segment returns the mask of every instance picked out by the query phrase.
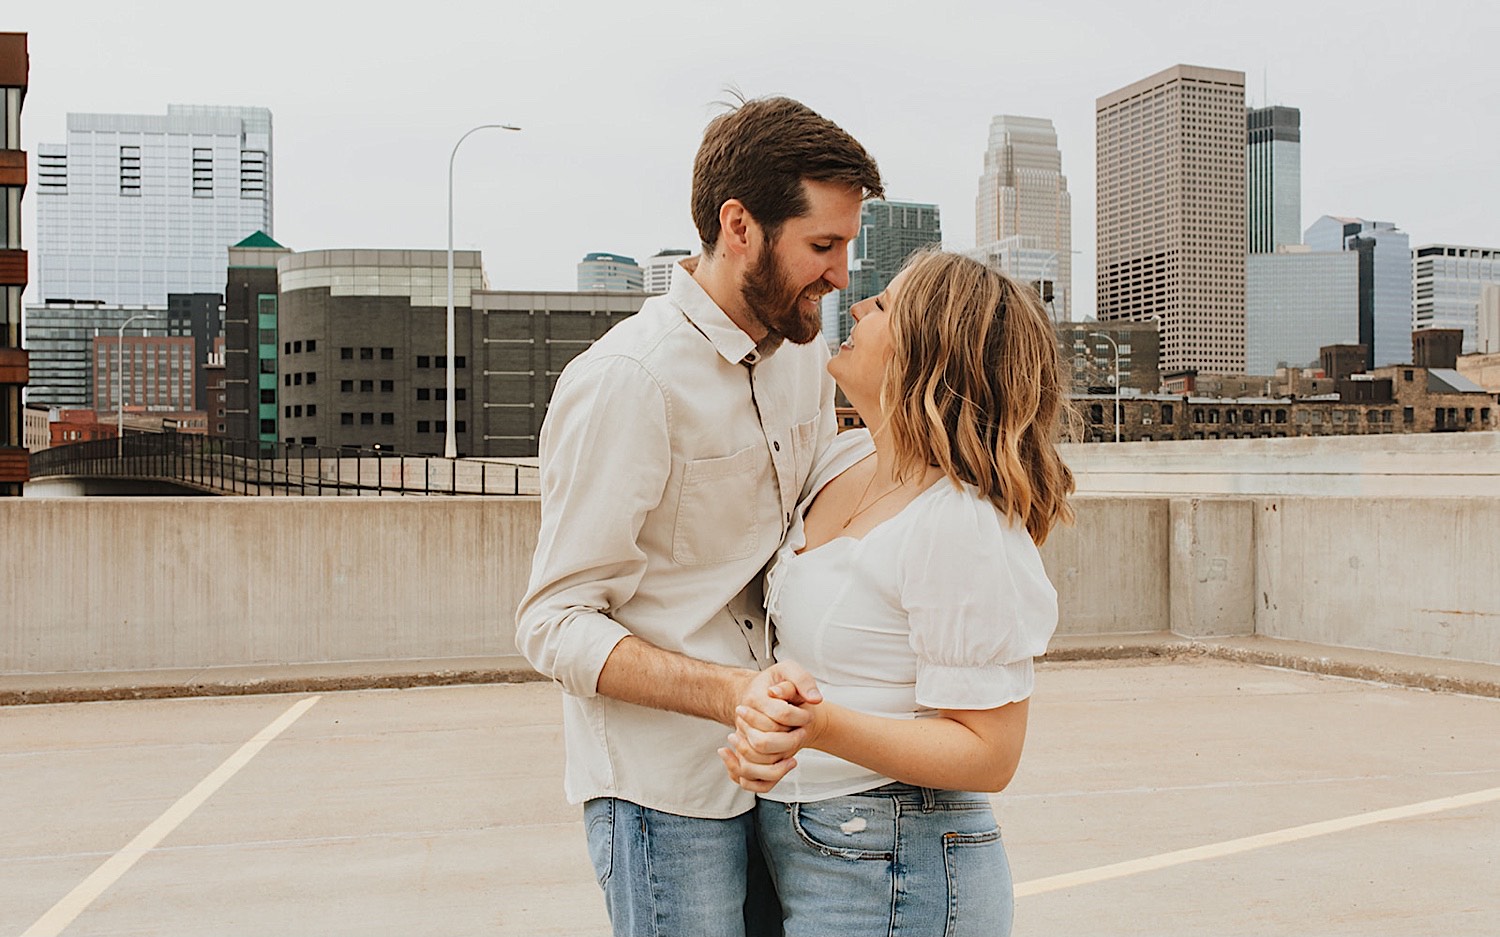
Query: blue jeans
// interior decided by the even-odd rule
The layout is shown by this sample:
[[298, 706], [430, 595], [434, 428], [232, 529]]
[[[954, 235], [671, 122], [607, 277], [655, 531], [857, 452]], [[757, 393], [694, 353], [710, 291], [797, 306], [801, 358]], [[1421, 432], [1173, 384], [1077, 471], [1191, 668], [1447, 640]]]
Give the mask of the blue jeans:
[[896, 783], [862, 793], [813, 802], [785, 804], [761, 799], [756, 811], [758, 825], [785, 916], [785, 937], [1003, 937], [1010, 933], [1013, 916], [1013, 889], [1007, 857], [990, 804], [983, 794], [927, 789]]
[[615, 798], [599, 798], [586, 801], [584, 816], [590, 857], [604, 894], [615, 937], [781, 937], [781, 913], [757, 838], [753, 811], [727, 820], [691, 818], [658, 811]]

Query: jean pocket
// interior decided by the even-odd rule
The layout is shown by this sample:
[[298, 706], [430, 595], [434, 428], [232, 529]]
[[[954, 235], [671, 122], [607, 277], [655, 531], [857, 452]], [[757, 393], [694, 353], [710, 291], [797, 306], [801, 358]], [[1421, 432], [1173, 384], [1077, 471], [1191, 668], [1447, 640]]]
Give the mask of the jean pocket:
[[943, 937], [977, 937], [981, 935], [1010, 934], [1014, 909], [1013, 884], [999, 828], [994, 827], [970, 832], [948, 832], [943, 835], [943, 856], [947, 886], [948, 912]]
[[596, 798], [585, 803], [585, 820], [588, 852], [596, 873], [596, 879], [601, 888], [607, 884], [612, 872], [614, 845], [614, 800], [610, 798]]
[[853, 860], [893, 860], [896, 846], [896, 825], [893, 805], [888, 800], [869, 798], [837, 797], [828, 800], [791, 805], [791, 823], [798, 837], [808, 846], [826, 855]]

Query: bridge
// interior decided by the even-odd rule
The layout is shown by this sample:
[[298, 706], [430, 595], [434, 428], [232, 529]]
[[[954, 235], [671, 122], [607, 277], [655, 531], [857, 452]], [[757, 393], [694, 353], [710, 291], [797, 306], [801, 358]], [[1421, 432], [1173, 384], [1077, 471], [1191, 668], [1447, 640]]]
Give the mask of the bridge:
[[[122, 493], [170, 494], [178, 491], [217, 495], [284, 497], [443, 495], [519, 496], [538, 494], [536, 460], [485, 458], [450, 459], [385, 451], [252, 442], [178, 433], [153, 433], [53, 447], [31, 456], [31, 477], [42, 494], [121, 493], [120, 484], [134, 485]], [[100, 490], [99, 482], [117, 483]]]

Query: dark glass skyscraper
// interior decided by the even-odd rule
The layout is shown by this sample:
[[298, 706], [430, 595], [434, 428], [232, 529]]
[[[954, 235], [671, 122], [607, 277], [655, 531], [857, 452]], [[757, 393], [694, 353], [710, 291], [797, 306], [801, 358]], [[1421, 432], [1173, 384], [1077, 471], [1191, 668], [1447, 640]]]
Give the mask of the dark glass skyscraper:
[[1249, 253], [1272, 253], [1280, 246], [1301, 244], [1300, 157], [1300, 110], [1291, 107], [1271, 106], [1247, 110], [1246, 188], [1247, 198], [1247, 233]]
[[849, 311], [853, 304], [883, 291], [911, 254], [920, 248], [941, 243], [940, 211], [936, 204], [877, 200], [865, 202], [862, 211], [860, 232], [850, 247], [849, 286], [838, 293], [837, 310], [833, 310], [831, 300], [825, 304], [824, 338], [835, 346], [848, 336], [852, 322]]

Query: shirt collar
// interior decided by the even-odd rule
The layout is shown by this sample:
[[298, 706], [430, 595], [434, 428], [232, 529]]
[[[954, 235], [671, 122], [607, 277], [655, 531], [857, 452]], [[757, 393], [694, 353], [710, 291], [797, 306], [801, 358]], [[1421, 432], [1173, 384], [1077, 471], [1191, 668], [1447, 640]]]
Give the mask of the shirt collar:
[[718, 353], [729, 363], [754, 365], [770, 355], [779, 347], [784, 338], [780, 334], [771, 332], [757, 345], [714, 301], [692, 275], [698, 260], [696, 256], [678, 263], [679, 271], [673, 277], [667, 297], [710, 342]]

